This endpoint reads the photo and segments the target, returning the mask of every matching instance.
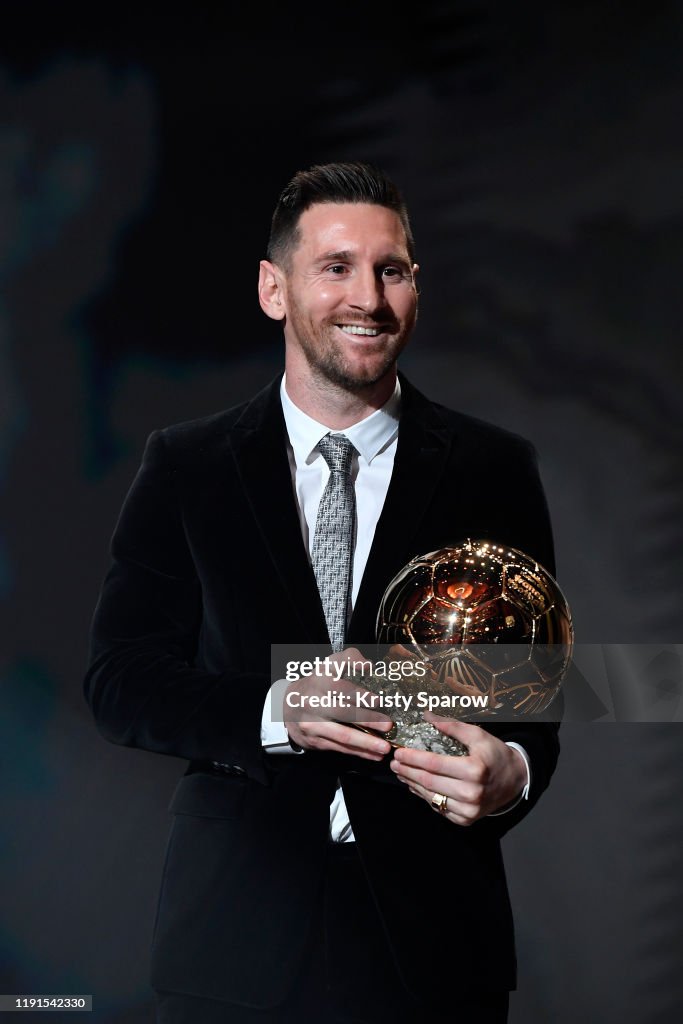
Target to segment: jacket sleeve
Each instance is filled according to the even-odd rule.
[[[103,585],[92,623],[89,665],[85,679],[85,695],[101,734],[112,742],[184,758],[237,764],[253,777],[265,782],[268,777],[260,741],[261,712],[270,681],[267,674],[243,672],[213,673],[194,666],[202,614],[202,594],[184,528],[174,469],[169,460],[163,432],[150,435],[139,471],[126,498],[111,542],[112,564]]]
[[[556,767],[560,749],[558,732],[559,722],[531,722],[520,720],[520,723],[509,723],[498,725],[487,725],[486,729],[504,741],[513,741],[521,745],[528,755],[531,767],[531,785],[527,800],[523,799],[506,813],[482,819],[477,824],[488,830],[493,831],[500,837],[521,821],[532,810],[547,787]]]

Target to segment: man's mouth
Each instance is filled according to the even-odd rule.
[[[383,330],[379,327],[367,327],[351,324],[337,324],[336,326],[345,333],[355,335],[361,335],[374,337],[379,335]]]

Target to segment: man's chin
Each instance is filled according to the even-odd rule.
[[[328,381],[352,393],[361,393],[377,385],[395,372],[396,364],[394,360],[388,364],[384,364],[380,367],[369,366],[360,368],[329,366],[323,369],[324,375]]]

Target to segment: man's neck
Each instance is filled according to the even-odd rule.
[[[343,430],[366,418],[385,405],[394,392],[396,381],[396,368],[380,381],[361,390],[352,392],[330,381],[305,379],[287,368],[285,384],[287,395],[298,408],[312,418],[333,430]]]

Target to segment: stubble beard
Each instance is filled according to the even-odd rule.
[[[324,322],[319,328],[305,323],[296,309],[292,320],[301,349],[316,381],[323,386],[330,385],[354,394],[362,394],[394,372],[399,354],[405,348],[414,327],[416,315],[385,343],[381,359],[374,359],[365,364],[354,366],[332,335],[337,330],[335,321]]]

